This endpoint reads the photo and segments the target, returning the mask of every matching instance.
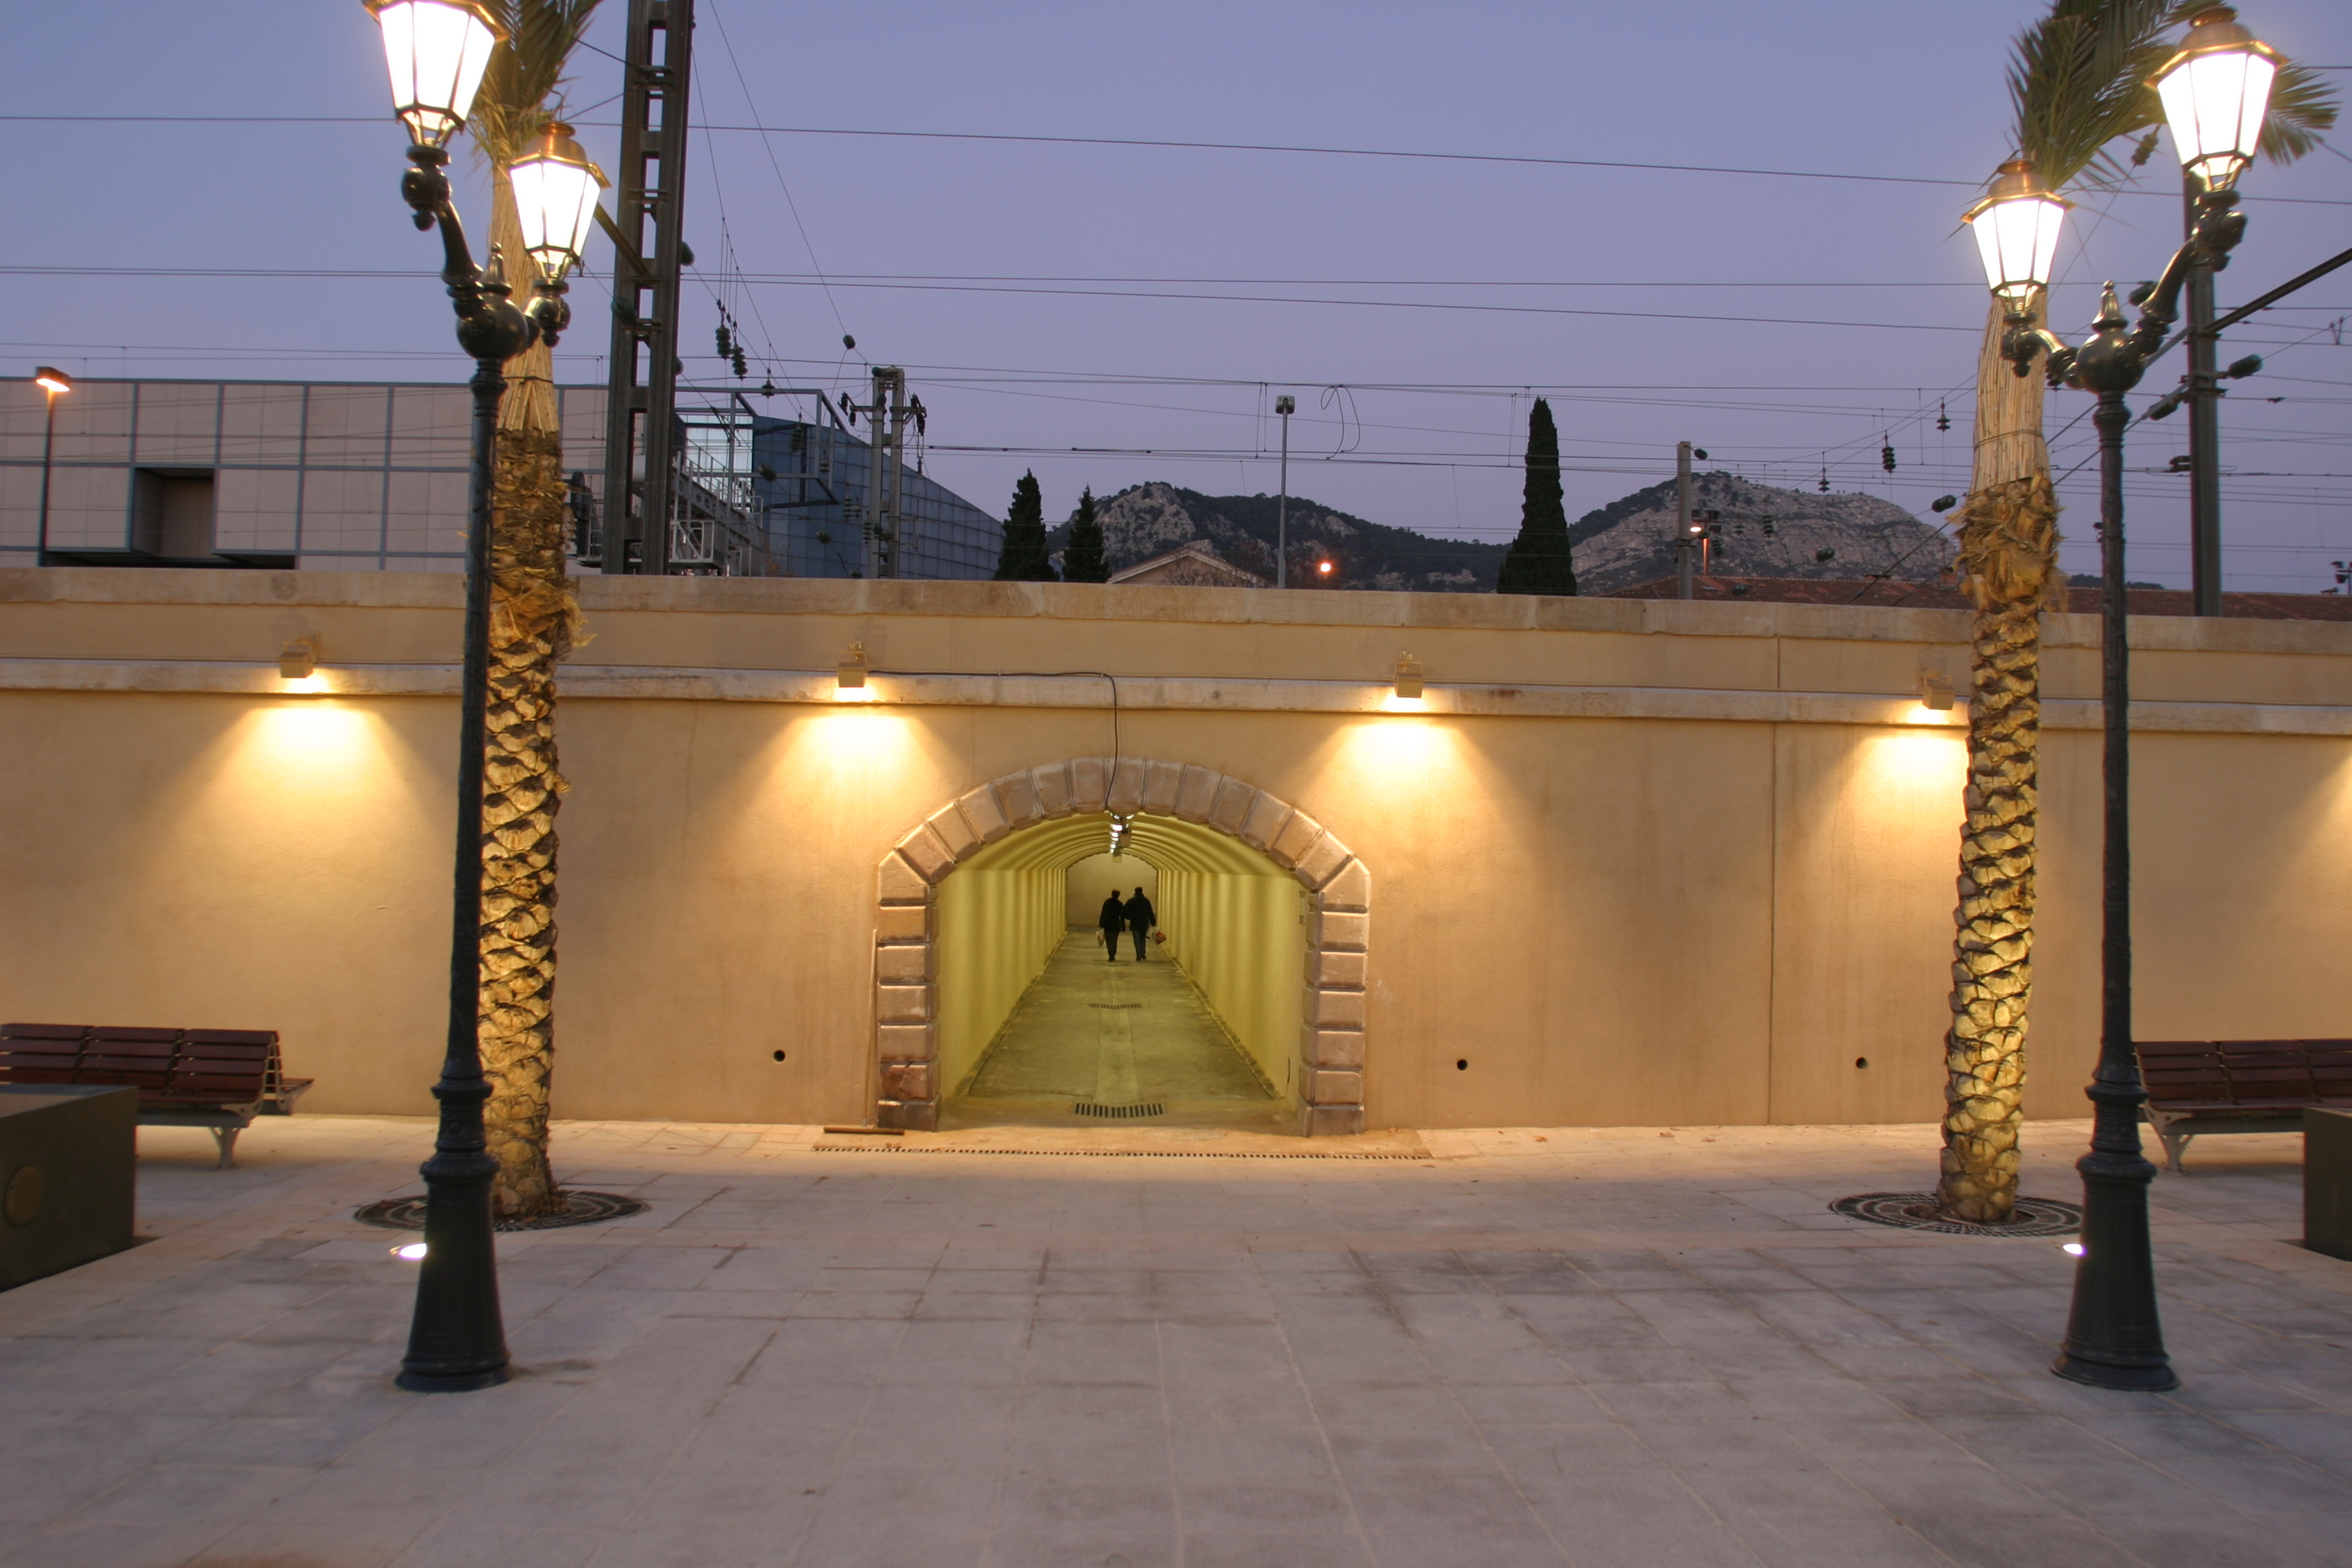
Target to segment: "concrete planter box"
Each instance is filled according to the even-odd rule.
[[[7,1289],[126,1249],[133,1240],[136,1090],[127,1088],[0,1084],[0,1289]]]
[[[2304,1111],[2305,1150],[2305,1244],[2309,1249],[2352,1261],[2352,1112],[2311,1107]]]

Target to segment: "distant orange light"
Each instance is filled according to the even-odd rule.
[[[1318,563],[1317,568],[1318,574],[1328,575],[1333,569],[1333,563],[1327,560]]]

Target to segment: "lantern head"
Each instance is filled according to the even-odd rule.
[[[2179,158],[2186,170],[2199,176],[2209,191],[2227,190],[2254,154],[2280,56],[2238,23],[2232,8],[2215,5],[2196,14],[2179,50],[2152,80],[2162,103]]]
[[[571,126],[551,121],[538,142],[509,168],[527,250],[538,262],[544,279],[551,284],[561,282],[570,268],[581,258],[597,212],[599,193],[609,182],[572,137]]]
[[[53,399],[56,395],[70,392],[73,388],[72,379],[66,373],[50,366],[37,367],[34,380]]]
[[[415,144],[438,149],[467,118],[494,48],[508,37],[494,16],[476,0],[362,0],[382,29],[396,116],[406,123]]]
[[[2049,282],[2064,214],[2072,205],[2052,193],[2038,176],[2032,159],[2021,156],[2003,163],[1983,198],[1963,215],[1975,236],[1989,284],[1994,294],[2018,308]]]

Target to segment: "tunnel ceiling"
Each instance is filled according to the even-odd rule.
[[[1138,814],[1132,817],[1127,852],[1159,871],[1182,871],[1286,879],[1289,874],[1261,851],[1215,830],[1176,818]],[[992,871],[1066,868],[1108,849],[1112,818],[1107,814],[1092,814],[1051,821],[1015,832],[970,857],[958,868]]]

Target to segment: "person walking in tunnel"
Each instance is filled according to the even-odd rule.
[[[1156,922],[1156,911],[1139,885],[1124,906],[1126,924],[1132,934],[1136,962],[1147,962],[1147,943],[1152,928]],[[1111,943],[1116,946],[1116,938],[1114,933]]]
[[[1127,921],[1126,910],[1115,887],[1108,894],[1098,914],[1098,922],[1108,961],[1115,963],[1121,935]]]

